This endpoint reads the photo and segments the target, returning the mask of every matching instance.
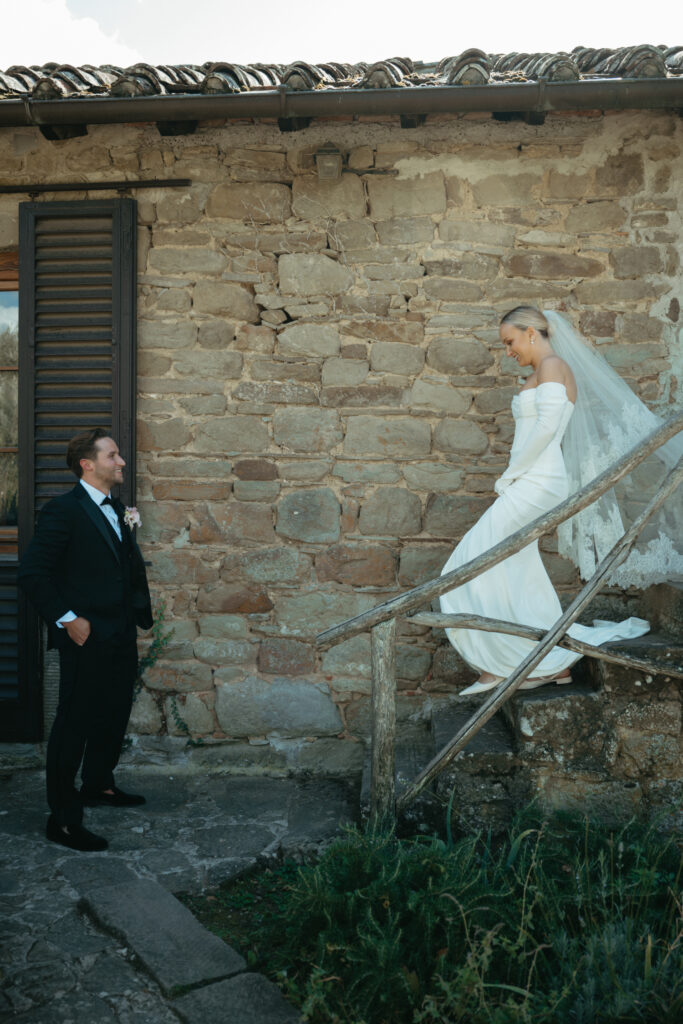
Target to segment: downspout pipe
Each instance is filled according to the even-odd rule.
[[[94,97],[33,101],[28,98],[0,100],[0,127],[198,121],[245,119],[310,118],[362,115],[380,116],[477,112],[545,112],[588,109],[647,109],[664,108],[683,109],[683,77],[651,79],[605,79],[574,82],[536,82],[474,86],[398,87],[387,89],[330,89],[295,92],[284,88],[215,95],[194,94],[147,97]]]

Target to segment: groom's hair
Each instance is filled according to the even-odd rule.
[[[66,455],[66,463],[69,469],[80,479],[82,475],[81,459],[95,459],[97,455],[97,442],[102,438],[111,436],[111,432],[101,427],[97,427],[81,433],[73,437],[68,444]]]

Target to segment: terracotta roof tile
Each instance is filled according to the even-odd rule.
[[[492,59],[482,51],[477,49],[468,49],[456,57],[449,57],[442,60],[437,67],[437,74],[441,84],[450,85],[483,85],[488,83],[492,68]]]
[[[637,78],[666,77],[667,71],[664,54],[661,48],[648,45],[635,46],[613,50],[590,50],[579,47],[574,51],[574,55],[584,74],[598,75],[610,77]]]
[[[461,87],[537,81],[565,82],[611,78],[669,78],[683,76],[683,45],[673,47],[643,45],[612,50],[577,47],[570,53],[523,53],[487,54],[480,50],[470,49],[432,64],[415,63],[408,58],[392,58],[369,65],[361,62],[356,64],[295,62],[287,66],[272,64],[243,65],[225,62],[213,62],[200,65],[154,65],[139,63],[125,69],[108,65],[97,67],[51,63],[40,66],[14,66],[0,73],[0,100],[24,97],[43,100],[106,95],[121,97],[191,94],[241,93],[283,86],[289,91],[353,89],[386,89],[453,85]]]

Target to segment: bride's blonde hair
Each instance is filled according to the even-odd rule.
[[[529,327],[533,328],[547,340],[550,334],[550,329],[547,319],[541,311],[531,306],[518,306],[506,313],[502,318],[499,325],[510,324],[521,330],[525,330]]]

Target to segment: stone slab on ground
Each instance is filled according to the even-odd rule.
[[[249,973],[198,989],[176,1000],[173,1005],[185,1024],[204,1024],[215,1021],[228,1021],[232,1024],[296,1024],[300,1019],[296,1011],[284,999],[277,986],[261,974]],[[229,1007],[229,1016],[225,1011]]]
[[[323,780],[311,784],[301,783],[298,792],[299,799],[290,801],[288,809],[288,831],[281,841],[282,852],[285,857],[301,852],[307,852],[335,838],[343,825],[350,825],[354,819],[354,810],[349,803],[348,796],[344,795],[334,783],[327,783]]]
[[[75,909],[57,918],[46,933],[46,941],[58,947],[62,952],[78,958],[100,953],[108,949],[111,945],[111,938],[95,931],[88,921],[82,918]]]
[[[340,822],[354,819],[357,805],[354,787],[338,781],[229,776],[223,770],[179,771],[177,766],[119,766],[116,779],[125,790],[145,793],[147,804],[132,808],[87,808],[84,824],[110,841],[109,851],[85,855],[45,841],[44,775],[41,770],[18,770],[16,764],[0,777],[0,1018],[27,1024],[179,1024],[176,1003],[138,958],[132,940],[103,928],[77,909],[95,893],[107,888],[119,902],[126,887],[138,883],[153,884],[162,907],[170,892],[195,892],[278,858],[320,848],[332,839]],[[244,981],[233,990],[242,999],[249,1024],[279,1024],[296,1018],[286,1003],[266,1000],[269,983],[257,977],[256,982]],[[226,1003],[212,1004],[199,987],[196,998],[203,1024],[226,1024]],[[266,995],[256,996],[249,987],[266,985]],[[209,981],[203,988],[220,990],[224,982]],[[176,972],[171,984],[182,983]],[[230,978],[252,978],[248,973]]]
[[[76,1024],[115,1024],[117,1018],[104,1000],[86,992],[75,992],[61,995],[52,1000],[48,1005],[22,1013],[11,1014],[8,1019],[17,1024]]]
[[[170,994],[180,986],[195,985],[215,979],[223,979],[246,969],[246,961],[224,942],[204,928],[184,906],[157,883],[149,880],[137,880],[89,891],[82,901],[82,906],[98,924],[124,941],[135,953],[166,994]]]
[[[239,777],[214,777],[206,781],[204,788],[205,793],[230,820],[250,820],[257,819],[262,823],[287,821],[287,809],[291,800],[296,797],[297,785],[292,779],[270,779],[265,787],[261,778]]]
[[[23,769],[40,768],[43,760],[38,744],[26,743],[0,743],[0,774],[10,773],[18,768]]]
[[[60,867],[61,872],[79,892],[132,882],[138,878],[135,872],[122,858],[114,856],[101,857],[99,854],[91,856],[86,855],[66,860]]]

